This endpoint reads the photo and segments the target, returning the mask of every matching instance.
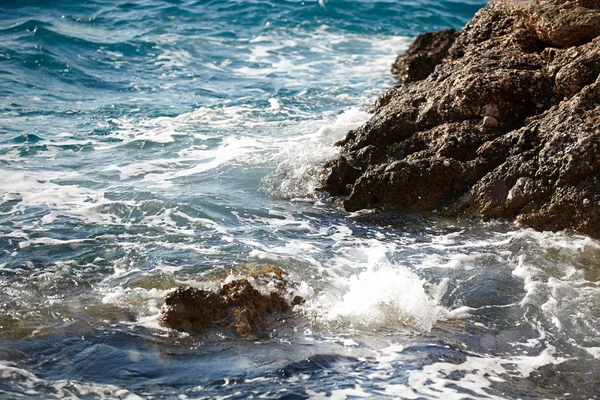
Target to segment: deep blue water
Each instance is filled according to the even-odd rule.
[[[347,214],[318,192],[321,165],[337,153],[333,143],[370,118],[365,111],[378,94],[394,85],[388,68],[418,33],[452,27],[459,30],[485,2],[479,1],[226,1],[85,1],[0,1],[0,394],[1,398],[345,398],[363,397],[422,398],[594,398],[600,385],[600,242],[566,233],[540,233],[506,224],[444,219],[438,216],[364,212]],[[308,299],[254,340],[242,339],[223,329],[188,335],[166,329],[158,323],[159,310],[168,291],[179,284],[214,288],[221,283],[210,279],[221,272],[243,273],[248,264],[276,264],[287,272],[291,288]]]

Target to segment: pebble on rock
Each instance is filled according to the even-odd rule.
[[[498,125],[498,120],[495,118],[491,116],[485,116],[482,121],[482,125],[485,127],[497,127]]]

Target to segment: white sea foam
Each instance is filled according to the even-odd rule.
[[[551,364],[560,364],[566,360],[556,356],[554,347],[549,347],[538,355],[530,356],[517,356],[504,358],[489,356],[482,357],[468,356],[464,362],[457,364],[446,362],[438,362],[425,366],[421,369],[407,371],[408,379],[407,384],[385,384],[386,377],[372,376],[376,379],[383,378],[381,383],[376,385],[382,387],[381,394],[409,399],[427,398],[434,399],[462,399],[466,398],[465,392],[457,390],[457,387],[467,390],[475,396],[488,399],[503,399],[503,396],[493,395],[489,389],[494,383],[503,382],[509,377],[527,378],[533,371],[543,366]],[[384,362],[383,369],[389,368],[393,365],[394,357],[388,357]],[[457,373],[458,379],[448,379],[453,373]],[[395,360],[401,360],[400,355]]]
[[[113,286],[115,287],[105,289],[105,294],[101,301],[104,304],[115,306],[121,309],[131,311],[136,317],[136,321],[132,324],[155,330],[166,330],[159,324],[159,312],[168,290],[160,290],[155,288],[147,289],[136,287],[132,287]]]
[[[400,330],[414,330],[422,332],[429,332],[437,321],[466,316],[465,310],[453,313],[439,304],[447,286],[446,281],[427,290],[422,279],[404,265],[390,263],[385,255],[390,247],[378,245],[357,248],[349,244],[346,249],[339,252],[343,255],[327,263],[346,265],[342,268],[326,268],[329,284],[329,288],[310,299],[304,307],[304,311],[317,325],[336,330],[352,328],[361,331]],[[347,271],[357,271],[351,275]]]
[[[26,396],[30,396],[50,398],[50,393],[52,393],[51,398],[85,399],[91,396],[98,399],[142,400],[143,398],[128,390],[109,384],[94,383],[72,380],[45,380],[38,377],[34,374],[24,369],[19,368],[7,362],[0,361],[0,376],[5,382],[10,381],[13,389],[18,388],[19,391]],[[21,399],[25,396],[17,396]]]
[[[262,109],[239,107],[223,107],[219,109],[202,108],[188,114],[183,114],[175,118],[163,118],[138,124],[120,121],[117,136],[127,141],[151,140],[160,143],[174,142],[178,136],[192,136],[200,140],[218,139],[218,147],[194,146],[179,150],[177,158],[170,154],[151,160],[135,161],[124,164],[109,166],[108,170],[119,170],[121,179],[142,178],[145,186],[149,184],[157,188],[164,188],[169,186],[172,180],[190,176],[202,175],[224,166],[253,166],[276,162],[276,170],[263,180],[263,188],[270,196],[282,198],[304,198],[312,196],[319,183],[321,166],[324,161],[333,156],[339,151],[331,145],[348,131],[360,125],[368,118],[368,114],[356,108],[350,108],[337,115],[326,116],[322,119],[311,120],[299,125],[288,122],[283,124],[283,134],[278,138],[259,136],[241,135],[220,137],[201,134],[190,131],[190,127],[199,124],[230,128],[241,125],[248,128],[257,123],[253,117],[247,114],[280,111],[282,107],[279,101],[270,101],[271,107]],[[282,121],[259,122],[263,128],[277,125],[282,126]],[[113,151],[113,144],[105,151]]]
[[[446,319],[450,316],[448,310],[438,304],[426,293],[421,280],[418,276],[404,267],[387,264],[383,264],[351,276],[346,282],[338,282],[338,286],[346,286],[345,292],[339,297],[332,293],[328,293],[314,300],[310,307],[319,310],[318,322],[333,326],[337,325],[377,331],[381,330],[412,329],[428,333],[437,321]]]
[[[335,141],[341,139],[346,132],[357,127],[366,121],[368,114],[355,108],[350,108],[330,121],[309,124],[305,129],[314,129],[286,142],[275,157],[277,164],[275,171],[263,179],[262,184],[264,191],[272,197],[290,199],[303,199],[314,196],[315,190],[320,187],[321,171],[324,161],[331,158],[340,151],[332,145]]]
[[[110,202],[104,198],[102,193],[76,185],[64,185],[51,182],[52,179],[79,178],[79,173],[63,173],[48,171],[30,172],[8,171],[0,169],[0,173],[6,177],[0,183],[0,197],[1,201],[19,200],[15,208],[23,211],[29,207],[46,207],[49,211],[39,220],[44,224],[52,223],[59,215],[66,215],[101,223],[114,223],[119,218],[102,212],[103,206]]]
[[[252,65],[237,68],[236,72],[245,77],[275,76],[289,87],[296,86],[299,79],[305,84],[320,79],[320,71],[336,71],[336,74],[327,74],[327,85],[342,85],[346,87],[379,81],[384,77],[396,54],[407,48],[410,43],[410,38],[400,36],[370,37],[358,34],[336,32],[325,24],[308,35],[301,31],[292,31],[293,36],[288,37],[279,32],[267,32],[250,40],[251,50],[246,60]],[[361,53],[337,55],[341,48],[354,49],[361,49]],[[351,77],[362,75],[362,80],[352,80]]]

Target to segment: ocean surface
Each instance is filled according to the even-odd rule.
[[[393,60],[421,32],[463,26],[484,3],[480,0],[178,1],[65,1],[1,0],[0,5],[0,399],[132,399],[267,398],[296,399],[394,398],[409,399],[596,398],[600,392],[600,241],[568,233],[537,232],[514,225],[401,213],[345,212],[318,190],[322,164],[339,151],[332,144],[370,117],[365,111],[378,95],[395,84],[388,71]],[[219,287],[218,275],[243,274],[249,265],[277,265],[287,273],[288,286],[307,301],[273,320],[265,333],[248,340],[221,328],[190,335],[163,328],[158,313],[167,293],[181,283],[202,288]]]

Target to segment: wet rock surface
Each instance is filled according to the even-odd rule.
[[[208,328],[225,328],[232,329],[238,336],[251,338],[265,331],[270,316],[289,312],[293,306],[302,302],[302,298],[295,296],[289,303],[286,299],[286,282],[283,276],[283,271],[277,267],[269,266],[261,272],[252,277],[239,277],[227,279],[218,290],[207,290],[191,287],[181,286],[170,292],[165,299],[165,303],[161,309],[160,320],[163,325],[176,330],[188,332],[200,332]],[[274,286],[277,290],[266,293],[259,291],[251,282],[257,277],[264,278],[267,274],[277,282]]]
[[[435,211],[449,215],[468,214],[487,220],[497,218],[514,220],[541,230],[573,229],[600,238],[600,34],[597,17],[600,7],[597,1],[536,0],[529,2],[492,0],[454,39],[442,57],[435,60],[435,67],[423,77],[414,72],[411,79],[400,77],[402,84],[383,94],[375,103],[371,120],[338,143],[342,150],[338,158],[326,163],[323,189],[343,200],[343,206],[350,211],[368,208],[379,208],[415,211]],[[436,43],[430,36],[418,38],[409,52],[399,58],[403,66],[410,65],[411,56],[418,60],[428,51],[426,43]]]

